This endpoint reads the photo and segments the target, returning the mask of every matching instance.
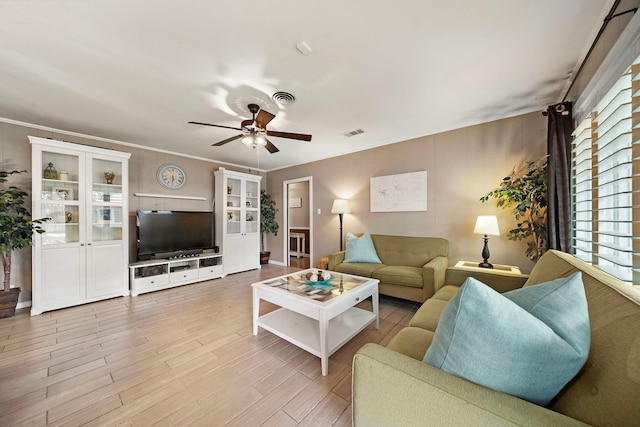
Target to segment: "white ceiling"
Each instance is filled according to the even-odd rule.
[[[181,0],[44,0],[40,1],[0,0],[0,118],[136,144],[264,170],[272,170],[542,109],[561,100],[572,76],[587,52],[613,0],[406,0],[402,1],[362,0]],[[269,139],[282,151],[274,154],[244,147],[238,140],[217,148],[210,145],[240,132],[191,124],[190,120],[238,127],[241,120],[252,117],[245,106],[253,101],[277,116],[267,127],[272,130],[313,134],[311,143],[278,138]],[[280,89],[295,94],[296,103],[282,108],[269,99]],[[311,47],[312,53],[304,57],[295,47],[302,40]],[[364,133],[347,139],[343,133],[363,128]]]

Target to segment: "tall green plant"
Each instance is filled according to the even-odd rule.
[[[265,250],[265,242],[267,234],[274,234],[276,237],[280,226],[275,219],[276,212],[278,211],[275,200],[262,188],[260,195],[261,221],[261,249],[263,253]]]
[[[10,175],[23,173],[27,171],[14,171],[0,171],[0,256],[2,260],[4,274],[3,281],[3,287],[4,291],[10,291],[11,261],[11,256],[13,249],[18,249],[33,245],[33,232],[42,233],[46,231],[39,225],[50,219],[46,218],[35,220],[28,219],[32,216],[24,206],[25,198],[29,194],[15,186],[6,186],[4,185]]]
[[[485,202],[491,198],[495,198],[497,206],[504,208],[512,207],[511,211],[518,225],[507,233],[508,239],[516,241],[528,240],[527,245],[526,256],[535,262],[547,251],[547,227],[546,223],[547,191],[547,156],[538,160],[524,162],[517,171],[515,166],[510,175],[504,178],[498,188],[490,191],[480,198],[481,202]]]

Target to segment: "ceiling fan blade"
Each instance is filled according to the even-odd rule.
[[[275,115],[264,110],[260,110],[257,115],[255,119],[255,126],[261,129],[265,129],[267,124],[276,117],[275,116]]]
[[[285,138],[306,141],[311,141],[313,135],[284,132],[281,132],[277,131],[267,130],[267,135],[269,136]]]
[[[272,155],[280,150],[268,140],[265,137],[266,145],[265,147]]]
[[[240,128],[227,126],[221,125],[212,124],[199,122],[190,121],[189,124],[203,125],[208,126],[223,128],[235,130],[243,130]]]
[[[221,141],[216,143],[212,144],[212,146],[221,146],[227,143],[235,140],[240,138],[244,136],[243,134],[240,134],[227,139]]]

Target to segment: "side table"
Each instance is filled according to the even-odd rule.
[[[471,270],[484,272],[491,273],[503,273],[522,274],[518,266],[514,266],[496,264],[493,264],[493,269],[479,267],[479,262],[463,261],[458,261],[455,266],[457,268],[462,268]]]
[[[446,278],[446,283],[451,285],[462,286],[465,281],[471,276],[501,293],[520,288],[528,280],[528,275],[522,274],[519,268],[515,266],[493,264],[494,268],[483,268],[478,266],[479,262],[463,261],[458,261],[455,266],[447,269]]]
[[[290,232],[290,239],[296,239],[296,251],[290,250],[289,256],[294,256],[294,255],[298,258],[304,256],[306,244],[305,241],[305,234],[297,232]]]

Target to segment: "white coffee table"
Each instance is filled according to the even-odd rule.
[[[329,282],[329,287],[326,291],[310,285],[302,278],[310,271],[319,271],[315,269],[309,269],[253,284],[253,335],[257,335],[259,326],[286,340],[321,359],[322,376],[328,375],[328,358],[336,351],[370,324],[375,322],[375,329],[379,328],[378,280],[369,278],[331,272],[332,278]],[[282,307],[260,317],[259,313],[260,300],[267,301]],[[362,309],[354,306],[371,296],[373,311]]]

